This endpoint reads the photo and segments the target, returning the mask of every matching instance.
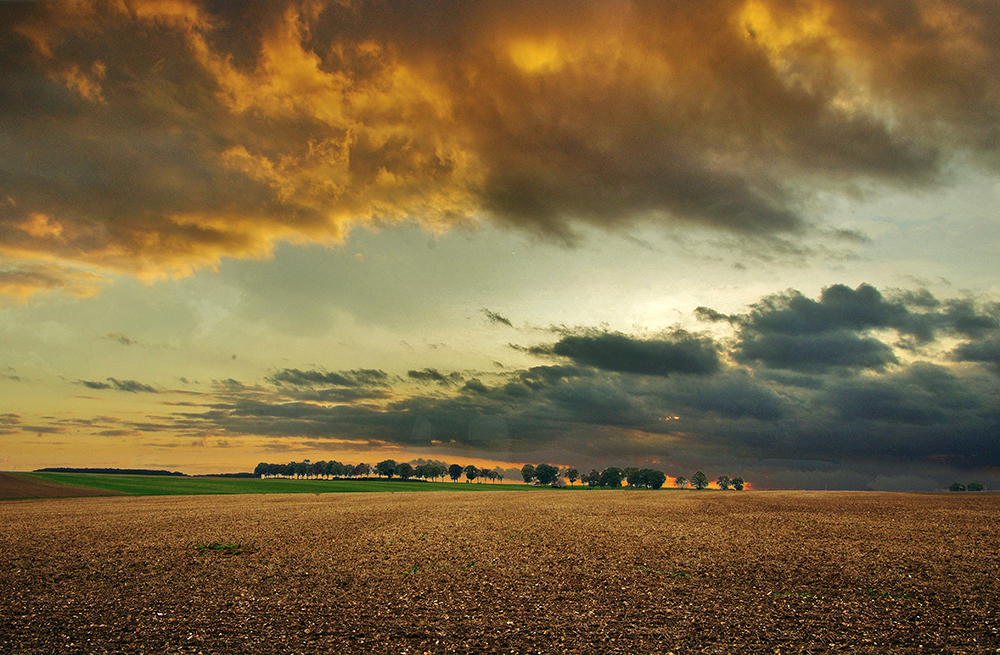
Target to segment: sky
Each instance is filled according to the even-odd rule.
[[[515,468],[543,462],[586,470],[612,465],[659,468],[669,475],[741,476],[757,488],[934,490],[956,481],[1000,485],[1000,12],[1000,4],[978,0],[640,0],[199,2],[188,0],[57,1],[0,3],[0,469],[20,471],[49,466],[159,468],[195,473],[251,471],[258,462],[417,460]]]

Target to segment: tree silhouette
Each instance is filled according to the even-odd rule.
[[[396,473],[401,479],[406,480],[413,476],[414,470],[411,464],[404,462],[396,465],[395,470]]]
[[[381,476],[386,476],[390,480],[395,473],[397,464],[394,460],[388,459],[378,463],[375,468],[376,473]]]
[[[546,485],[546,486],[551,485],[557,481],[559,472],[557,468],[545,463],[543,463],[534,468],[534,477],[538,480],[539,484]]]
[[[624,471],[617,467],[606,467],[601,473],[599,477],[599,483],[601,487],[617,488],[621,488],[621,483],[624,477]]]
[[[692,486],[696,489],[701,490],[705,489],[710,485],[709,480],[703,472],[699,471],[692,476],[691,481]]]

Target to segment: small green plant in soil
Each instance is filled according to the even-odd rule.
[[[241,555],[247,548],[241,544],[225,544],[218,542],[211,542],[209,543],[203,543],[195,544],[195,549],[200,553],[207,553],[212,552],[219,553],[225,556]]]

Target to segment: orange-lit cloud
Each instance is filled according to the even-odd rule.
[[[699,3],[387,3],[294,2],[215,7],[188,0],[130,0],[123,2],[4,3],[1,40],[6,75],[0,85],[5,104],[0,195],[0,256],[25,261],[94,266],[143,276],[182,275],[226,257],[265,257],[277,241],[338,242],[352,227],[416,220],[434,231],[485,218],[568,241],[579,221],[611,230],[640,221],[691,224],[762,237],[806,231],[813,219],[802,210],[811,190],[872,180],[904,185],[936,183],[955,155],[992,168],[1000,163],[998,52],[1000,17],[990,3],[926,0],[901,5],[895,2],[721,0]]]
[[[39,293],[49,291],[61,291],[77,297],[90,297],[96,295],[102,287],[111,281],[107,278],[91,271],[81,270],[53,264],[28,264],[6,268],[0,268],[0,304],[4,298],[23,302]]]

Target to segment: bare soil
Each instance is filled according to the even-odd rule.
[[[1000,650],[1000,538],[996,529],[1000,497],[992,494],[918,494],[597,490],[547,493],[456,493],[110,498],[15,501],[0,504],[0,653],[596,653],[985,653]]]
[[[22,474],[0,472],[0,500],[35,498],[56,498],[121,495],[117,492],[97,489],[91,489],[75,486],[56,483]]]

